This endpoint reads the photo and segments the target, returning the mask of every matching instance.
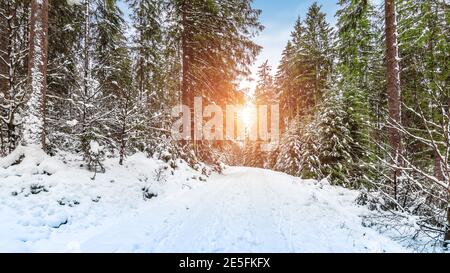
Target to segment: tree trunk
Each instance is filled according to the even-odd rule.
[[[48,34],[48,0],[32,0],[31,5],[30,41],[28,72],[28,76],[31,92],[29,100],[27,104],[27,111],[24,122],[24,134],[23,139],[25,145],[39,145],[45,150],[45,106],[47,66]]]
[[[447,220],[445,232],[444,241],[444,247],[446,247],[446,248],[450,246],[450,188],[449,186],[448,194],[447,209]]]
[[[128,101],[128,97],[124,105],[122,104],[124,108],[123,113],[122,119],[121,120],[122,126],[120,134],[120,139],[119,158],[119,165],[123,165],[124,157],[125,159],[126,145],[127,123],[127,109],[129,108]]]
[[[433,154],[434,162],[434,176],[440,181],[444,181],[444,175],[442,169],[442,161],[440,156],[438,152],[436,151],[435,150]]]
[[[16,15],[16,8],[12,4],[10,7],[10,12],[8,20],[8,29],[9,33],[8,42],[8,58],[7,56],[9,62],[8,66],[9,70],[8,75],[8,90],[6,98],[13,99],[16,92],[15,87],[15,80],[16,74],[15,67],[16,67],[14,55],[18,53],[15,52],[15,44],[17,32],[17,26],[15,25]],[[8,130],[9,152],[11,152],[15,149],[17,137],[16,134],[16,128],[14,116],[14,110],[10,109],[9,123],[7,124]]]
[[[0,8],[4,8],[5,12],[5,16],[0,16],[0,24],[2,27],[2,29],[0,32],[0,75],[2,75],[0,78],[0,91],[6,99],[8,95],[7,90],[9,90],[8,85],[9,77],[8,79],[9,71],[8,65],[9,61],[9,48],[11,32],[10,23],[11,20],[8,20],[7,16],[10,17],[10,10],[7,9],[9,1],[4,3],[0,4]],[[6,30],[3,29],[6,28]]]
[[[6,129],[7,140],[2,142],[1,148],[11,152],[15,149],[16,142],[18,138],[16,134],[16,128],[14,116],[15,108],[13,104],[15,94],[16,75],[17,57],[16,46],[18,30],[18,26],[16,25],[17,15],[17,5],[12,1],[6,1],[4,5],[5,14],[6,16],[0,19],[0,24],[5,25],[5,30],[0,38],[0,56],[2,57],[0,61],[0,73],[3,77],[0,77],[0,92],[2,92],[4,97],[7,101],[6,105],[10,105],[5,110],[4,115],[7,121],[5,123],[5,127],[0,129],[1,130]],[[7,142],[7,147],[5,146]]]
[[[123,165],[123,163],[125,156],[125,151],[126,145],[125,138],[125,134],[124,130],[126,129],[122,129],[121,136],[119,152],[119,165]]]
[[[190,77],[191,69],[190,64],[191,60],[190,59],[191,55],[190,44],[189,39],[190,41],[190,34],[188,18],[188,4],[184,0],[181,5],[181,15],[182,19],[181,24],[183,28],[181,39],[182,39],[181,43],[182,49],[182,75],[181,92],[182,104],[191,107],[192,101],[191,94],[191,82]]]
[[[183,144],[192,143],[194,139],[194,99],[194,95],[192,87],[193,84],[192,79],[192,63],[194,59],[192,47],[192,42],[191,23],[189,19],[189,4],[187,0],[183,0],[180,6],[182,31],[181,37],[182,55],[182,71],[181,94],[181,104],[188,106],[190,110],[191,130],[190,134],[191,140],[189,141],[183,141]]]
[[[86,0],[84,6],[85,9],[84,14],[84,30],[83,60],[83,91],[82,89],[83,95],[82,101],[83,101],[81,122],[82,126],[82,148],[85,158],[89,158],[89,145],[87,137],[88,129],[87,119],[88,111],[87,107],[90,89],[89,87],[90,83],[89,78],[91,74],[89,65],[90,59],[89,51],[90,35],[90,0]]]
[[[397,38],[397,25],[395,4],[395,0],[385,0],[385,21],[386,43],[387,75],[387,93],[388,99],[389,121],[390,125],[389,132],[389,139],[391,150],[392,164],[398,167],[401,163],[400,155],[401,151],[401,138],[399,130],[395,126],[396,124],[401,125],[401,103],[400,80],[400,75]],[[391,174],[392,176],[394,191],[394,196],[396,199],[397,180],[400,173],[399,169],[394,167]]]

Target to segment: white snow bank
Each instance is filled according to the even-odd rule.
[[[30,146],[20,146],[15,149],[12,153],[5,157],[0,159],[0,168],[4,168],[8,170],[2,173],[3,176],[14,175],[19,175],[23,173],[27,173],[40,174],[44,173],[51,174],[63,168],[63,164],[49,156],[43,151],[38,147],[32,145]]]
[[[18,147],[12,154],[0,159],[0,252],[11,251],[40,251],[32,246],[37,242],[48,239],[51,235],[61,233],[68,233],[73,235],[77,233],[87,234],[97,231],[100,226],[116,221],[126,215],[133,215],[149,205],[154,200],[149,197],[159,198],[171,193],[194,188],[204,183],[192,177],[200,178],[201,174],[191,169],[183,162],[179,162],[176,170],[171,169],[168,165],[161,161],[149,158],[142,154],[137,154],[128,158],[122,167],[118,163],[118,159],[108,159],[104,162],[106,173],[98,173],[95,180],[91,180],[94,174],[81,167],[83,163],[78,157],[68,154],[59,159],[54,157],[50,157],[37,147]],[[64,249],[61,251],[73,251],[73,244],[67,242],[68,246],[61,247],[55,242],[54,249]]]

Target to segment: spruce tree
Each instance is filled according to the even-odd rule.
[[[343,97],[343,92],[336,87],[325,90],[324,99],[312,122],[313,126],[308,126],[309,130],[315,130],[308,133],[316,136],[315,141],[315,147],[313,151],[309,151],[306,146],[304,153],[315,154],[319,157],[320,165],[318,170],[309,170],[308,173],[314,177],[320,179],[325,177],[329,177],[331,182],[347,186],[351,186],[349,181],[351,178],[351,171],[354,167],[352,151],[352,144],[354,141],[351,136],[346,109]]]
[[[339,69],[346,79],[350,78],[362,88],[368,88],[369,63],[374,50],[373,45],[374,36],[371,18],[374,12],[371,2],[368,0],[357,1],[353,0],[339,0],[340,8],[336,14],[338,31],[337,34],[338,38],[337,47]]]
[[[280,61],[276,75],[275,82],[275,86],[279,95],[279,99],[281,114],[282,125],[283,130],[289,127],[289,123],[293,118],[299,114],[300,108],[298,100],[299,100],[298,94],[296,94],[294,80],[295,76],[293,64],[293,47],[291,41],[288,41],[286,46],[282,53],[282,57]]]
[[[331,28],[326,21],[326,14],[321,11],[321,7],[315,2],[308,10],[305,20],[305,33],[300,45],[299,53],[302,54],[305,63],[307,71],[304,75],[307,77],[306,84],[311,102],[311,106],[315,106],[320,102],[322,90],[326,86],[326,82],[331,74],[333,67],[334,53],[333,36]]]
[[[178,37],[180,44],[182,60],[182,80],[181,89],[183,105],[191,105],[195,96],[200,95],[210,101],[223,105],[236,100],[236,86],[234,82],[239,76],[249,75],[249,67],[261,48],[251,40],[262,28],[258,18],[261,11],[253,9],[249,0],[228,0],[219,2],[208,0],[177,0],[172,2],[175,12],[172,16],[178,28]]]
[[[370,102],[377,98],[373,95],[377,92],[373,85],[373,74],[370,63],[376,56],[375,45],[376,37],[372,20],[374,13],[373,7],[370,1],[339,0],[340,8],[336,14],[338,30],[337,35],[338,70],[341,76],[340,83],[344,101],[352,138],[354,141],[352,144],[352,153],[357,161],[365,161],[372,148],[370,145],[370,139],[371,131],[370,122],[375,120],[375,115],[376,111],[370,111]],[[363,175],[358,167],[350,174],[355,177]]]
[[[257,85],[255,91],[255,101],[257,105],[269,105],[277,102],[277,95],[274,87],[274,83],[270,65],[268,63],[267,59],[259,68],[257,73],[258,79]]]

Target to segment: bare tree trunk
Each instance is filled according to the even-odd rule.
[[[446,248],[450,246],[450,185],[448,186],[447,197],[447,221],[445,230],[444,241],[444,247]]]
[[[401,124],[401,101],[399,60],[398,55],[397,32],[397,25],[395,4],[395,0],[385,0],[385,21],[386,43],[387,75],[387,91],[388,99],[389,121],[391,125],[389,129],[389,138],[391,149],[392,164],[395,166],[399,166],[401,164],[400,160],[401,146],[401,139],[400,132],[396,129],[394,125]],[[391,173],[393,182],[394,192],[394,197],[397,198],[397,180],[400,173],[399,168],[393,168]]]
[[[31,5],[30,43],[28,70],[28,77],[31,91],[30,98],[27,104],[27,111],[24,122],[24,144],[40,145],[45,150],[45,101],[46,91],[47,61],[48,39],[48,0],[32,0]]]
[[[91,74],[89,65],[90,59],[89,51],[90,35],[90,0],[86,0],[84,4],[85,11],[84,16],[84,34],[83,61],[84,61],[83,66],[83,104],[81,121],[82,127],[82,148],[85,158],[89,158],[89,144],[87,140],[87,131],[88,133],[87,125],[88,127],[87,120],[87,112],[88,110],[86,105],[88,104],[90,79],[89,78]]]
[[[122,104],[124,108],[123,111],[123,115],[121,119],[121,126],[120,139],[119,158],[119,165],[123,165],[123,162],[125,158],[126,147],[127,127],[127,110],[129,107],[129,101],[127,97],[124,105]]]
[[[122,126],[121,137],[120,141],[119,156],[119,165],[123,165],[123,163],[125,156],[126,141],[125,140],[126,128],[125,122]]]
[[[149,104],[149,94],[146,94],[145,93],[145,77],[144,64],[145,60],[144,59],[142,50],[141,49],[141,54],[139,62],[140,71],[139,72],[139,99],[142,100],[144,95],[144,93],[146,96],[146,100],[148,106]]]
[[[17,11],[15,7],[11,3],[10,7],[10,11],[7,25],[9,33],[8,34],[8,56],[7,56],[9,64],[8,65],[9,70],[8,75],[8,89],[6,98],[13,99],[16,92],[15,88],[16,66],[14,56],[16,54],[15,49],[15,43],[17,32],[17,27],[15,23]],[[15,148],[16,142],[18,137],[16,135],[16,127],[14,119],[14,110],[11,109],[8,119],[8,125],[7,123],[8,132],[9,152],[12,152]]]
[[[2,75],[0,78],[0,92],[2,92],[4,97],[8,99],[8,94],[7,90],[9,90],[8,83],[10,79],[8,78],[9,72],[8,64],[9,62],[9,48],[11,32],[11,9],[9,0],[4,2],[0,3],[0,24],[2,27],[0,30],[0,75]]]
[[[192,88],[192,62],[194,58],[193,53],[191,42],[192,38],[191,27],[191,23],[189,19],[189,3],[185,0],[183,0],[180,7],[181,15],[181,24],[183,28],[181,36],[182,56],[182,71],[181,94],[181,101],[182,105],[188,106],[190,110],[191,130],[190,134],[192,143],[194,134],[194,94]],[[186,144],[190,142],[182,141]]]
[[[436,151],[433,152],[434,166],[434,176],[440,181],[444,181],[444,175],[442,169],[442,161],[440,156],[438,152]]]
[[[0,74],[2,75],[0,78],[0,89],[3,93],[4,98],[8,101],[6,105],[10,105],[5,110],[5,125],[8,147],[5,147],[4,141],[1,148],[4,149],[8,148],[8,152],[12,152],[15,148],[16,142],[18,138],[16,132],[16,128],[14,116],[16,108],[12,103],[16,94],[16,76],[17,58],[16,46],[18,30],[18,26],[16,25],[17,19],[17,4],[12,1],[6,1],[3,8],[5,13],[0,20],[0,24],[4,25],[5,27],[0,38],[0,56],[2,57],[0,60]]]
[[[191,86],[190,75],[191,70],[190,63],[191,62],[190,58],[191,52],[189,43],[190,31],[188,25],[188,5],[184,0],[181,5],[181,15],[182,19],[181,23],[183,27],[181,38],[182,54],[182,77],[181,90],[182,104],[190,107],[192,101],[190,91],[191,93],[190,86]]]

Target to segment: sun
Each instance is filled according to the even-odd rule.
[[[240,111],[240,118],[246,128],[250,128],[255,120],[255,106],[251,103],[246,103]]]

